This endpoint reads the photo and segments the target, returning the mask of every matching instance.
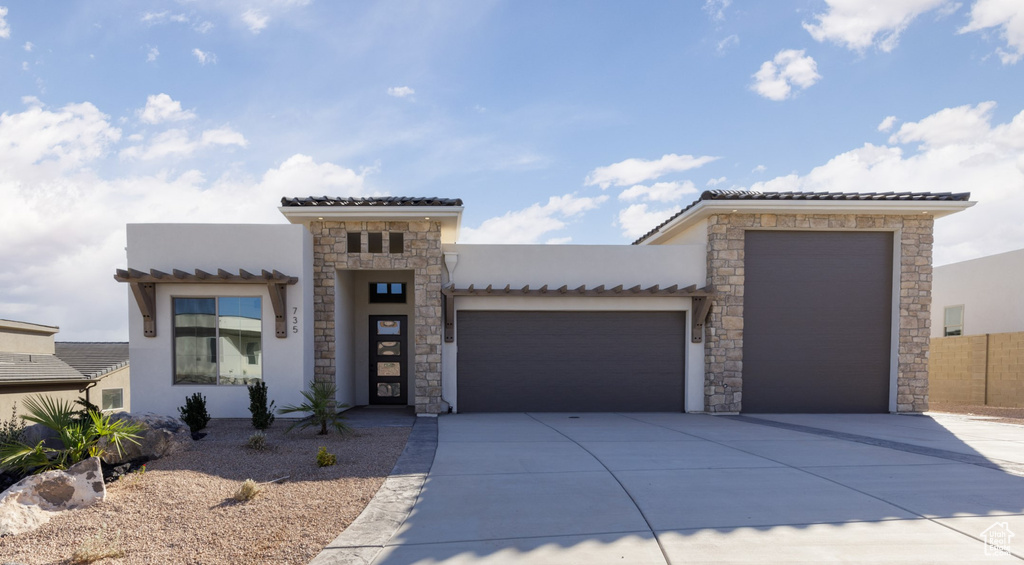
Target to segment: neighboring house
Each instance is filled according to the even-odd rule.
[[[930,381],[933,400],[942,402],[1009,407],[1024,407],[1024,249],[941,266],[934,269],[931,336]]]
[[[0,320],[0,419],[5,421],[9,419],[13,408],[17,408],[18,414],[24,414],[24,401],[28,396],[43,394],[72,402],[78,398],[96,399],[89,393],[101,377],[85,375],[55,354],[54,335],[59,331],[59,327],[7,320]]]
[[[249,417],[245,383],[263,379],[278,405],[301,402],[300,392],[312,379],[336,382],[339,401],[351,405],[385,404],[413,405],[418,413],[510,411],[869,412],[919,412],[927,409],[933,220],[972,206],[967,193],[772,193],[707,190],[699,199],[631,245],[474,245],[458,243],[463,201],[437,198],[283,198],[280,211],[293,225],[128,224],[127,267],[114,278],[131,286],[129,323],[135,410],[171,414],[195,391],[204,394],[213,417]]]
[[[97,381],[96,387],[90,390],[91,394],[90,401],[106,411],[131,411],[129,349],[127,342],[55,342],[55,353],[57,357],[87,377]]]

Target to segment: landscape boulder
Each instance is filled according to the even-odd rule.
[[[105,449],[102,460],[109,465],[119,465],[126,462],[142,462],[167,456],[185,449],[193,443],[189,429],[180,419],[149,413],[141,414],[117,413],[112,416],[112,420],[126,420],[130,422],[143,424],[146,428],[141,432],[136,444],[130,441],[122,441],[120,455],[115,447],[108,445],[103,440],[102,445]]]
[[[49,521],[53,514],[62,511],[84,507],[105,499],[106,493],[99,457],[94,457],[82,461],[65,470],[56,470],[28,476],[0,494],[0,536],[17,535],[34,529]]]

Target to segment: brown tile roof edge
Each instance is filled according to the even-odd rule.
[[[281,201],[283,207],[318,206],[372,207],[381,206],[463,206],[463,201],[457,198],[421,197],[365,197],[361,198],[328,196],[312,197],[283,197]]]
[[[699,198],[636,240],[631,244],[636,245],[655,234],[663,227],[703,201],[714,200],[826,200],[849,201],[968,201],[970,197],[970,192],[955,193],[907,192],[868,192],[864,193],[842,192],[765,192],[734,190],[707,190],[702,193]]]

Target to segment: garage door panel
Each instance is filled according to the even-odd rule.
[[[747,231],[745,259],[743,379],[743,410],[747,412],[883,412],[888,410],[892,292],[892,232],[813,232]]]
[[[457,369],[459,408],[460,412],[518,411],[681,411],[683,406],[683,378],[685,334],[685,314],[681,312],[574,312],[460,311],[457,315],[458,358]]]

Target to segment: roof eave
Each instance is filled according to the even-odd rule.
[[[20,386],[32,384],[44,385],[63,384],[86,384],[98,382],[100,378],[87,377],[80,379],[73,378],[55,379],[51,378],[35,379],[20,379],[14,380],[6,379],[0,380],[0,387],[7,386]]]
[[[789,213],[804,214],[824,213],[833,214],[928,214],[938,218],[964,210],[977,203],[973,201],[895,200],[763,200],[703,200],[644,239],[635,244],[640,245],[659,244],[713,214],[744,213],[758,213],[781,214]]]
[[[426,220],[442,222],[443,239],[445,243],[451,243],[457,240],[461,225],[463,206],[282,206],[278,209],[291,223],[305,225],[308,229],[310,222],[319,220],[332,221],[375,221],[392,220],[407,221]]]

